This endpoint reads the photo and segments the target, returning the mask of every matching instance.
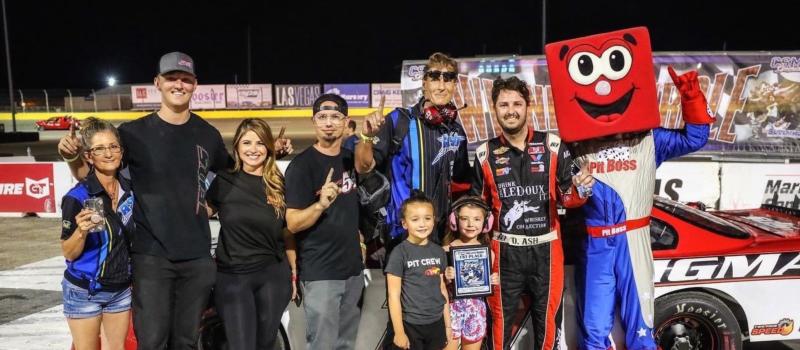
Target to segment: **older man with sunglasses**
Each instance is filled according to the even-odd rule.
[[[409,197],[412,189],[420,189],[433,200],[438,217],[436,229],[431,238],[434,242],[441,242],[445,227],[445,216],[449,211],[450,199],[469,190],[471,174],[469,164],[465,131],[458,121],[458,109],[452,101],[457,82],[458,66],[456,61],[444,54],[438,52],[431,55],[424,69],[423,96],[412,108],[397,108],[384,117],[381,109],[367,116],[362,124],[361,141],[356,148],[356,165],[363,173],[375,167],[385,173],[391,173],[392,195],[387,209],[388,213],[387,220],[388,232],[392,242],[401,242],[405,233],[400,223],[399,212],[403,201]],[[392,248],[391,242],[386,248]]]

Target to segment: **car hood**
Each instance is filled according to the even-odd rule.
[[[782,238],[796,238],[800,239],[800,216],[795,215],[777,210],[765,208],[758,209],[712,212],[713,215],[731,221],[749,229],[757,239]]]

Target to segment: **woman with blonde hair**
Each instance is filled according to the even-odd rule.
[[[214,294],[217,309],[225,325],[226,335],[230,349],[273,349],[279,327],[281,315],[295,293],[295,253],[293,236],[286,231],[285,214],[284,179],[276,163],[275,142],[269,125],[261,119],[246,119],[241,122],[236,131],[233,144],[235,165],[230,171],[217,174],[207,193],[206,198],[212,211],[218,211],[221,225],[219,242],[216,249],[217,277]]]

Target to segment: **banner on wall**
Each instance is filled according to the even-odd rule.
[[[762,154],[772,157],[796,157],[800,152],[800,52],[768,52],[654,53],[654,62],[662,127],[679,129],[683,124],[677,92],[666,69],[669,64],[679,71],[698,70],[700,83],[716,121],[711,128],[709,142],[700,152],[715,154]],[[527,121],[538,131],[557,131],[546,62],[543,56],[503,56],[459,59],[459,72],[454,97],[455,105],[460,106],[466,103],[468,107],[460,111],[460,121],[464,127],[472,149],[481,142],[498,135],[501,131],[496,123],[491,98],[492,83],[495,78],[516,75],[531,86],[531,106]],[[402,104],[409,106],[417,102],[421,96],[422,77],[425,61],[404,61],[401,73]]]
[[[52,213],[56,212],[55,189],[53,175],[53,165],[49,163],[8,164],[0,163],[0,212],[39,212]]]
[[[332,93],[340,96],[346,100],[349,108],[370,107],[370,84],[324,84],[323,89],[324,93]]]
[[[321,86],[317,84],[305,84],[283,85],[276,84],[273,88],[274,90],[274,106],[277,108],[286,108],[311,107],[313,103],[321,94]]]
[[[190,104],[190,109],[222,109],[226,108],[225,93],[225,85],[198,85],[195,89]],[[156,109],[160,107],[161,103],[161,93],[154,85],[131,85],[131,96],[134,109]]]
[[[665,162],[657,169],[656,173],[655,194],[663,197],[682,202],[701,202],[709,208],[715,208],[720,195],[720,180],[719,176],[720,168],[719,163],[713,162]]]
[[[226,108],[225,85],[198,85],[193,93],[191,101],[190,108],[195,110],[204,109],[222,109]]]
[[[763,203],[797,209],[800,205],[800,167],[796,164],[767,164],[727,163],[721,165],[721,182],[720,209],[742,209],[757,208]]]
[[[135,109],[156,109],[160,107],[161,101],[161,94],[153,84],[149,85],[131,85],[131,97],[134,110]]]
[[[272,84],[244,84],[242,85],[225,85],[226,91],[226,104],[228,108],[241,108],[245,109],[254,108],[272,108],[273,103],[272,98]]]
[[[381,96],[385,96],[385,101],[384,108],[394,108],[401,107],[403,104],[401,89],[401,84],[397,83],[380,83],[380,84],[371,84],[371,107],[376,108],[380,102]]]

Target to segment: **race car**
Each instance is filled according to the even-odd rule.
[[[794,325],[794,320],[800,318],[800,300],[794,296],[800,289],[800,210],[764,205],[760,209],[708,212],[656,196],[651,222],[651,239],[654,256],[656,309],[654,333],[661,348],[668,349],[719,349],[741,349],[743,339],[753,342],[800,339],[800,332]]]
[[[67,115],[65,116],[58,116],[49,118],[45,120],[40,120],[35,122],[37,130],[68,130],[73,123],[77,130],[80,125],[79,120],[71,116]]]
[[[800,210],[766,205],[758,209],[721,211],[706,211],[702,203],[680,203],[654,195],[654,205],[650,223],[651,245],[654,257],[655,312],[653,333],[660,348],[681,350],[702,349],[720,350],[743,349],[743,342],[782,341],[800,339],[800,332],[794,325],[794,320],[800,318],[800,300],[793,296],[800,288]],[[562,219],[567,263],[565,270],[565,286],[564,343],[571,348],[577,348],[578,336],[575,307],[575,284],[571,262],[579,249],[580,235],[575,232],[581,228],[580,219],[570,217]],[[525,315],[515,341],[520,350],[529,345],[526,323],[530,315]],[[616,344],[616,349],[624,349],[624,336],[618,318],[611,336]],[[784,348],[776,342],[770,344],[768,348]]]

